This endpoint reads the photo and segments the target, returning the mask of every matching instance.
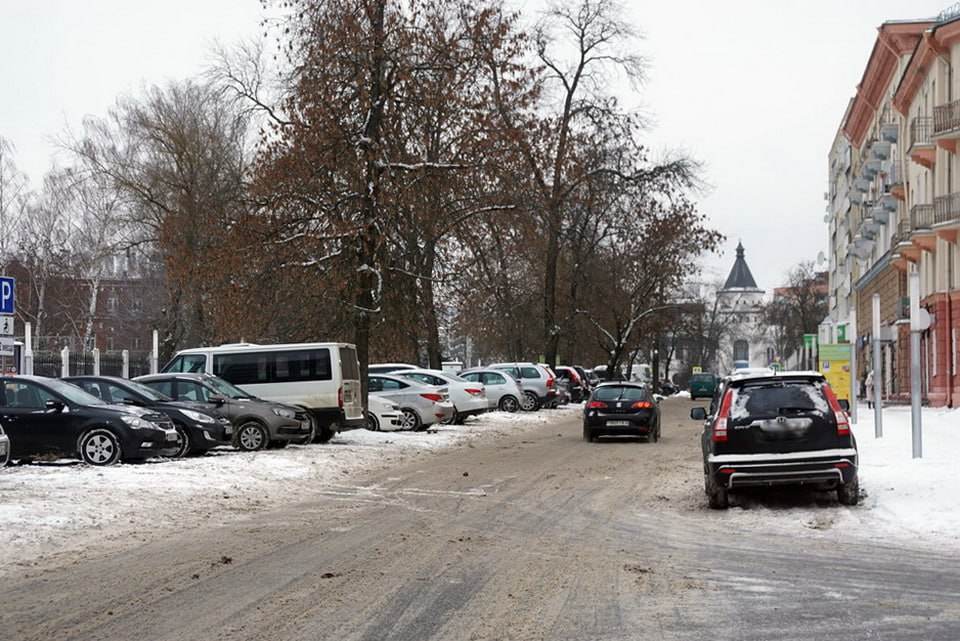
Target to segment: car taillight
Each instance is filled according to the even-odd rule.
[[[343,410],[344,404],[344,399],[343,388],[341,385],[338,389],[338,407]]]
[[[478,396],[483,394],[483,390],[482,389],[472,388],[467,388],[465,391],[470,394],[474,396]]]
[[[711,439],[714,442],[728,442],[727,426],[732,402],[733,390],[731,389],[724,394],[716,420],[714,423]]]
[[[828,401],[830,407],[834,414],[837,426],[837,436],[848,436],[850,432],[849,420],[846,413],[842,409],[836,396],[829,384],[823,384],[823,392]]]
[[[605,403],[600,401],[590,401],[587,406],[588,409],[605,409],[609,406]]]
[[[546,386],[548,389],[552,389],[555,385],[555,381],[553,377],[549,377],[546,382]]]
[[[649,409],[653,407],[653,403],[646,401],[638,401],[632,405],[632,409]]]
[[[441,402],[443,399],[443,395],[436,393],[422,393],[421,396],[426,399],[435,402]]]

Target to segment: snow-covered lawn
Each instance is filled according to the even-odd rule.
[[[178,460],[156,459],[140,464],[124,464],[99,469],[68,460],[0,469],[0,574],[19,566],[30,566],[47,555],[68,553],[82,548],[90,541],[104,542],[137,540],[168,530],[182,530],[204,522],[221,522],[237,518],[263,507],[302,500],[358,473],[393,465],[430,451],[457,446],[484,435],[504,434],[555,421],[580,410],[579,405],[559,410],[512,414],[497,412],[469,420],[465,426],[438,426],[426,432],[374,432],[358,430],[341,433],[327,445],[290,446],[285,449],[246,453],[225,449],[214,451],[205,456]]]
[[[729,519],[738,526],[807,531],[816,536],[845,538],[854,537],[888,543],[956,548],[960,541],[960,446],[960,410],[923,408],[923,459],[912,459],[910,409],[907,405],[884,408],[883,428],[884,437],[875,439],[873,412],[864,405],[859,408],[859,421],[853,428],[858,443],[862,500],[859,506],[851,508],[841,506],[831,497],[785,489],[734,499],[737,506],[718,518]]]

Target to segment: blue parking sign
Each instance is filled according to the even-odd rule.
[[[15,279],[11,277],[0,277],[0,314],[4,314],[11,315],[15,313]]]

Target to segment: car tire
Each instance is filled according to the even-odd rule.
[[[119,438],[111,430],[103,428],[97,428],[84,433],[78,441],[78,454],[82,461],[87,464],[97,466],[108,466],[117,463],[120,459],[122,453]]]
[[[529,412],[537,411],[540,409],[541,405],[539,397],[533,392],[524,392],[521,402],[521,410]]]
[[[419,416],[415,410],[409,408],[405,408],[401,410],[402,415],[400,429],[408,431],[421,431],[422,427],[422,422]]]
[[[175,429],[177,433],[177,450],[172,456],[172,458],[184,458],[192,452],[191,448],[192,446],[190,438],[186,428],[180,425],[175,425]]]
[[[312,414],[308,412],[308,419],[310,422],[310,429],[307,435],[301,439],[296,440],[291,442],[300,445],[307,445],[315,442],[318,428],[318,423],[316,418]]]
[[[855,476],[851,482],[839,485],[837,491],[838,500],[842,505],[851,506],[856,506],[859,502],[859,482],[858,477]]]
[[[583,426],[583,440],[587,442],[593,442],[597,439],[591,428],[590,429],[585,423]]]
[[[708,499],[708,504],[711,509],[720,510],[726,510],[729,506],[729,496],[727,488],[717,485],[708,474],[705,481],[706,491]]]
[[[381,428],[378,417],[372,412],[366,411],[367,421],[367,429],[370,431],[381,431]]]
[[[328,425],[319,424],[312,442],[322,444],[330,441],[337,433],[337,423],[335,422]]]
[[[516,413],[520,408],[520,403],[517,398],[511,395],[505,395],[499,401],[498,406],[498,410],[510,413]]]
[[[235,441],[237,448],[244,452],[256,451],[264,449],[269,445],[269,436],[267,430],[263,425],[256,421],[247,421],[238,428]]]
[[[462,425],[462,420],[458,411],[455,405],[453,409],[453,414],[448,418],[443,421],[442,420],[442,424],[449,425]]]

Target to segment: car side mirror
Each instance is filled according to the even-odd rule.
[[[223,406],[226,402],[226,398],[222,396],[212,396],[208,398],[208,402],[209,402],[217,406]]]
[[[846,399],[841,399],[838,401],[839,405],[844,412],[849,412],[850,408],[850,404],[848,400]]]
[[[58,413],[62,412],[65,408],[65,404],[59,401],[55,400],[47,400],[45,404],[46,411],[54,413]]]
[[[707,416],[706,409],[702,407],[695,407],[690,410],[690,419],[700,421],[706,420]]]

